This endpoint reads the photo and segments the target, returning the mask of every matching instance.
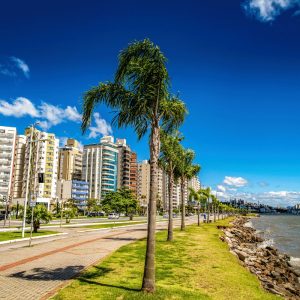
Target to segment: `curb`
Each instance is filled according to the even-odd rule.
[[[19,242],[28,241],[31,239],[29,238],[18,238],[20,239],[9,240],[0,242],[0,245],[7,244],[15,243]],[[32,240],[46,238],[59,236],[63,235],[67,235],[69,233],[56,233],[58,234],[53,234],[40,236],[32,237]]]

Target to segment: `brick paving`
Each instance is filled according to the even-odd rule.
[[[68,236],[51,241],[35,243],[33,247],[29,248],[26,243],[19,245],[0,247],[0,299],[11,300],[47,299],[59,287],[65,284],[73,277],[89,266],[95,263],[120,247],[133,241],[142,238],[146,236],[146,224],[130,227],[80,233],[72,229]],[[158,229],[166,228],[166,223],[157,224]]]

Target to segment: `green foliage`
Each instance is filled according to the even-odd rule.
[[[177,127],[183,123],[186,112],[185,104],[176,96],[170,95],[169,90],[169,78],[166,67],[166,59],[160,49],[149,40],[145,40],[132,43],[119,54],[119,64],[115,76],[114,82],[108,82],[102,83],[86,92],[84,96],[83,116],[82,129],[84,131],[88,128],[95,105],[103,103],[112,108],[116,113],[113,122],[121,127],[133,126],[139,138],[143,137],[149,128],[153,126],[154,119],[157,125],[161,124],[167,131]]]
[[[73,219],[78,213],[78,209],[75,203],[75,200],[73,199],[68,199],[63,205],[63,216],[66,220],[66,223],[70,223],[71,219]]]
[[[117,191],[107,193],[102,201],[102,207],[104,211],[108,213],[113,212],[120,214],[120,213],[124,213],[128,216],[132,215],[137,211],[138,207],[138,202],[135,196],[131,190],[126,188],[122,188]]]
[[[93,198],[89,198],[87,201],[87,206],[88,212],[100,212],[101,210],[101,206],[98,199]]]
[[[26,217],[26,221],[29,225],[31,223],[32,215],[32,210],[33,212],[33,231],[36,233],[39,228],[41,223],[49,223],[51,219],[52,221],[52,216],[50,212],[47,210],[46,206],[42,204],[38,204],[33,208],[29,207],[27,210]]]

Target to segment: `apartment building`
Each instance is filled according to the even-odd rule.
[[[116,140],[116,144],[118,151],[118,189],[123,187],[131,189],[134,193],[135,194],[137,194],[137,158],[136,153],[132,152],[131,148],[126,144],[126,139],[118,139]]]
[[[89,182],[89,198],[103,199],[106,193],[112,191],[116,191],[118,186],[118,148],[114,142],[114,138],[111,136],[105,136],[100,139],[100,143],[96,144],[86,145],[84,146],[83,155],[82,180]]]
[[[0,203],[5,204],[6,202],[12,194],[13,185],[12,184],[13,173],[14,159],[14,152],[15,148],[17,131],[15,127],[10,127],[0,126]]]
[[[146,160],[143,161],[137,164],[137,195],[141,206],[146,206],[149,201],[150,195],[150,163]],[[166,174],[163,170],[159,169],[158,172],[158,196],[156,200],[157,200],[158,206],[163,207],[161,208],[165,207],[165,203],[167,200],[167,178]]]
[[[82,174],[82,157],[83,153],[81,149],[79,147],[79,143],[77,140],[73,139],[67,139],[67,142],[65,146],[59,149],[59,154],[58,175],[58,179],[61,180],[81,180]]]
[[[136,196],[137,194],[137,187],[138,169],[137,158],[137,154],[134,152],[131,153],[130,162],[130,180],[129,187],[133,192]]]
[[[89,193],[89,183],[85,181],[77,180],[68,180],[60,179],[62,180],[58,180],[57,187],[57,196],[59,201],[66,201],[69,199],[73,199],[79,210],[85,210],[87,206],[87,202]]]
[[[21,198],[22,194],[22,187],[24,170],[25,156],[26,140],[26,136],[24,135],[18,135],[16,139],[15,149],[14,156],[14,163],[13,178],[12,183],[13,181],[13,198]]]
[[[58,169],[58,160],[59,140],[55,138],[55,134],[40,131],[32,128],[28,128],[24,131],[27,138],[25,149],[25,153],[22,188],[22,198],[25,198],[26,194],[26,184],[29,179],[29,185],[30,197],[37,200],[37,202],[45,203],[50,207],[50,202],[56,198],[57,181],[58,175],[57,173]],[[32,142],[30,140],[31,130],[34,130]],[[29,161],[29,157],[30,147],[31,149],[31,161]],[[28,167],[29,169],[29,178],[28,175]]]

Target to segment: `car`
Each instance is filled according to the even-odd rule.
[[[119,214],[113,213],[111,213],[108,215],[108,219],[119,219]]]
[[[166,218],[168,218],[168,214],[164,214],[163,217],[164,218],[168,219]]]

